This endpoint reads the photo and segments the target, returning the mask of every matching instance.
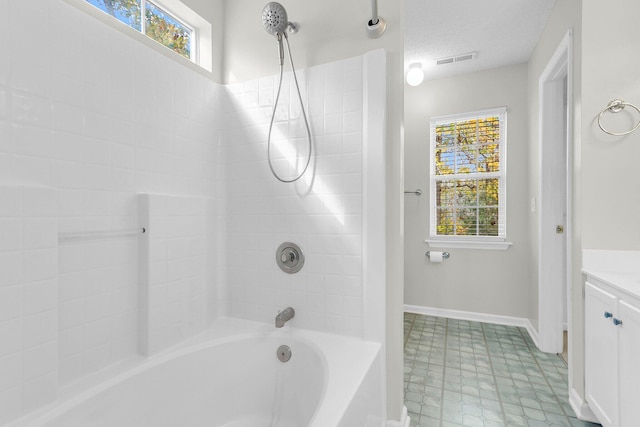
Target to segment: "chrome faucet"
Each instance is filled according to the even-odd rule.
[[[293,318],[295,314],[295,310],[291,307],[288,307],[278,313],[275,319],[275,327],[278,328],[282,328],[285,324],[285,323]]]

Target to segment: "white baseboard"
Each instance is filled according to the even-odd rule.
[[[503,325],[522,327],[526,328],[534,343],[539,349],[538,340],[538,334],[529,319],[525,318],[464,311],[463,311],[412,305],[404,304],[404,312],[440,317],[443,317],[460,320],[464,320]]]
[[[600,423],[586,402],[582,398],[574,388],[571,388],[569,394],[569,403],[576,415],[578,419],[585,421],[596,423]]]
[[[406,406],[403,406],[402,414],[401,417],[400,421],[396,421],[388,420],[386,424],[386,427],[409,427],[410,425],[410,418],[408,415]]]

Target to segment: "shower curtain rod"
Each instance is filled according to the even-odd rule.
[[[373,38],[377,38],[381,36],[384,32],[386,28],[386,24],[383,18],[378,15],[378,9],[377,0],[372,0],[371,4],[372,6],[372,19],[368,20],[366,29],[368,37]]]
[[[372,0],[372,18],[369,25],[373,25],[377,24],[379,20],[378,11],[377,0]]]

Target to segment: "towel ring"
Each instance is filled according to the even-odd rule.
[[[640,128],[640,118],[633,128],[625,132],[613,132],[608,130],[604,128],[601,121],[604,113],[608,111],[612,113],[617,113],[623,110],[627,106],[633,108],[640,115],[640,109],[636,106],[634,104],[628,103],[623,100],[619,99],[614,99],[608,104],[606,108],[602,110],[598,117],[598,124],[601,130],[610,135],[617,136],[622,136],[627,135],[631,133]]]

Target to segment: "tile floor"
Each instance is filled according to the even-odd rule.
[[[441,318],[405,313],[404,365],[405,404],[411,418],[411,426],[463,426],[467,427],[522,426],[598,426],[577,420],[568,402],[567,379],[567,367],[561,356],[539,352],[524,328]]]

